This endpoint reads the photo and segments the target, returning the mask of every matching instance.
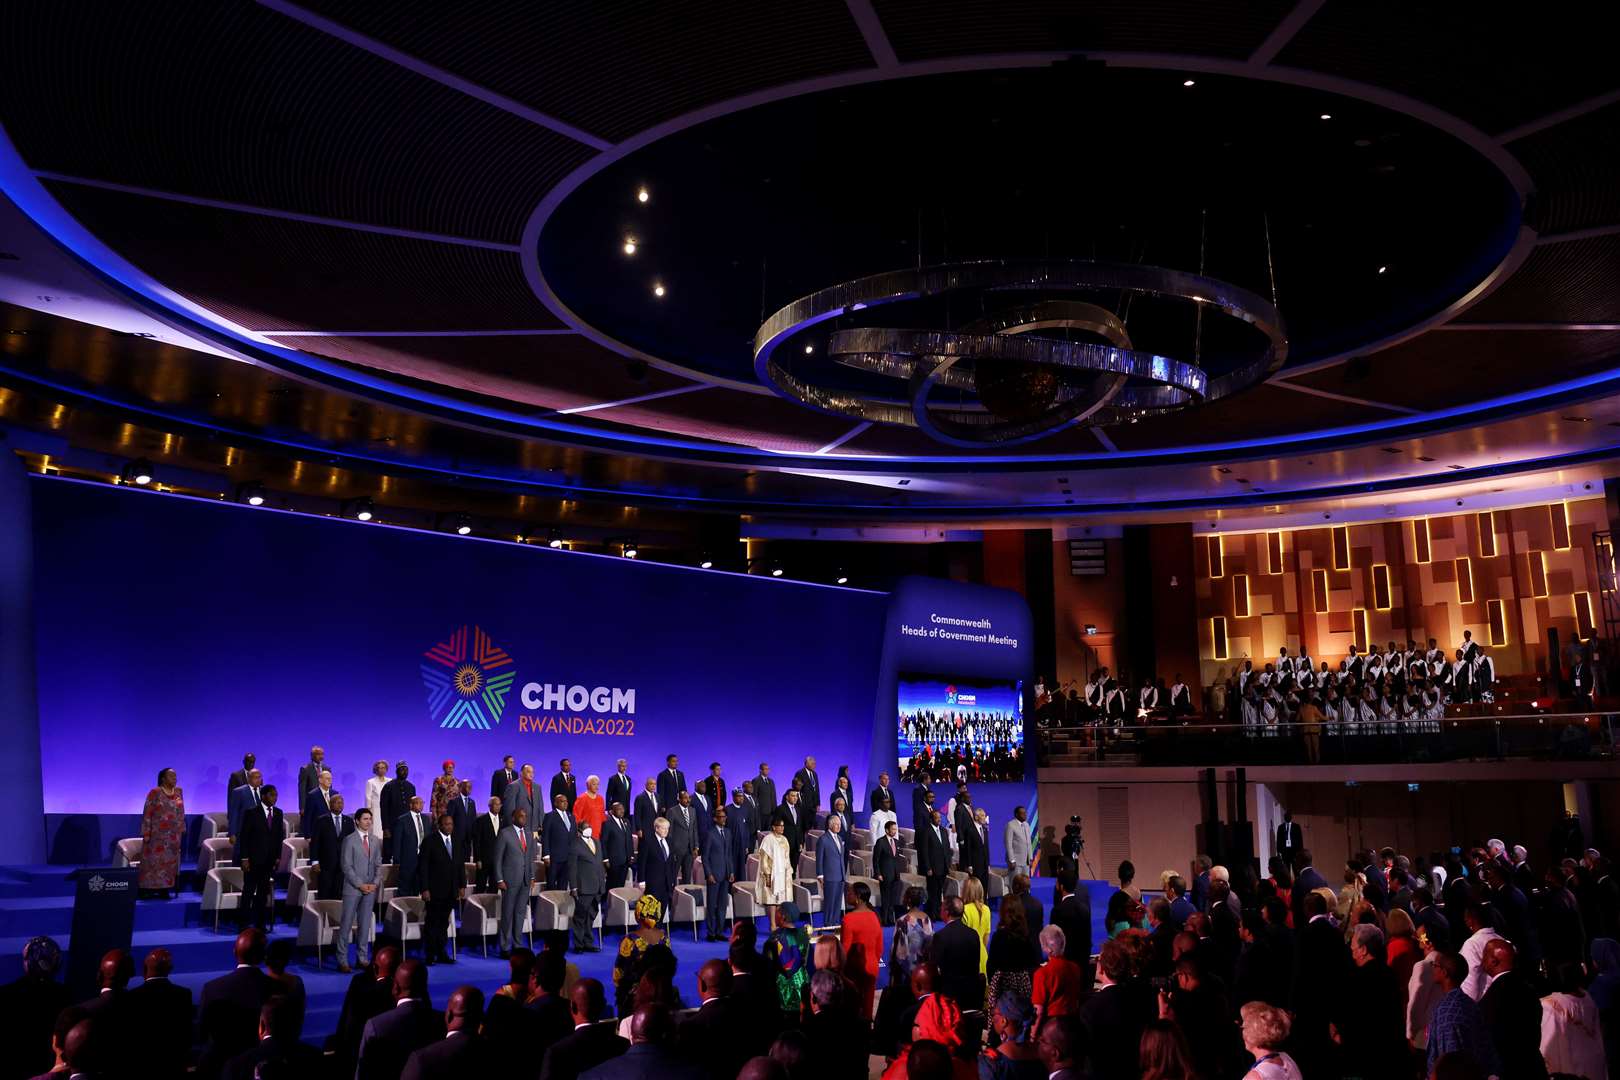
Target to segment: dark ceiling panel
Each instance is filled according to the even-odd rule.
[[[1389,411],[1315,397],[1265,383],[1221,403],[1180,414],[1142,420],[1138,423],[1108,427],[1105,434],[1121,450],[1129,451],[1219,442],[1242,442],[1249,439],[1303,434],[1322,429],[1391,419]]]
[[[482,337],[297,337],[281,339],[281,344],[354,364],[472,393],[552,409],[565,409],[659,393],[691,385],[689,381],[643,365],[638,378],[623,357],[577,334],[561,335]]]
[[[0,80],[0,121],[32,168],[243,204],[470,238],[516,243],[528,216],[550,187],[594,152],[575,141],[390,64],[255,4],[166,5],[5,4],[1,36],[10,43],[7,78]]]
[[[1449,111],[1488,132],[1501,132],[1613,89],[1619,83],[1612,45],[1620,31],[1620,11],[1612,5],[1583,6],[1576,21],[1555,8],[1538,14],[1513,4],[1458,5],[1413,3],[1402,0],[1329,0],[1274,60],[1278,66],[1306,68],[1390,89]]]
[[[593,134],[615,141],[683,113],[769,87],[872,66],[872,60],[843,0],[802,0],[791,5],[723,0],[676,4],[641,0],[596,4],[520,0],[454,5],[428,0],[376,4],[363,0],[320,0],[307,6],[353,29]]]
[[[587,414],[593,421],[632,425],[697,438],[744,445],[780,452],[810,453],[837,439],[851,426],[851,422],[809,410],[773,396],[717,387],[642,403],[600,410]]]
[[[1537,187],[1531,224],[1544,233],[1564,231],[1620,223],[1620,117],[1620,104],[1615,104],[1512,142],[1508,147],[1528,169]]]
[[[144,271],[200,304],[249,329],[360,330],[542,329],[561,325],[527,287],[516,253],[411,239],[202,207],[53,182],[50,192],[89,229]]]
[[[948,56],[1024,52],[1147,51],[1238,58],[1249,56],[1293,6],[1293,0],[1265,0],[1226,8],[1193,0],[1155,0],[1133,3],[1128,0],[1065,4],[1027,0],[981,0],[947,3],[935,0],[875,0],[874,5],[899,58],[904,61],[935,59]]]
[[[1499,397],[1611,367],[1620,351],[1620,331],[1432,331],[1413,340],[1354,361],[1293,378],[1293,382],[1325,391],[1419,409],[1434,409]]]
[[[1620,322],[1620,235],[1538,245],[1523,266],[1504,284],[1459,319],[1463,322],[1520,322],[1559,323]]]

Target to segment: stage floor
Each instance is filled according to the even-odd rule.
[[[232,969],[233,926],[223,923],[216,935],[211,916],[202,916],[199,893],[183,892],[178,899],[138,902],[133,947],[137,972],[147,951],[160,946],[168,948],[174,957],[173,981],[191,988],[196,998],[205,982]],[[67,866],[0,867],[0,983],[20,976],[22,947],[33,935],[47,935],[69,950],[73,892]],[[308,1000],[304,1040],[319,1047],[336,1027],[349,978],[336,972],[331,952],[327,950],[324,970],[316,969],[313,949],[299,954],[291,970],[304,979]],[[431,968],[430,989],[434,1005],[441,1006],[453,987],[472,983],[489,994],[505,982],[509,966],[495,956],[493,940],[487,960],[478,944],[463,949],[457,964]],[[704,960],[725,955],[725,945],[693,939],[691,928],[678,923],[669,937],[680,964],[677,987],[689,1004],[696,1004],[695,972]],[[613,960],[620,935],[615,931],[604,934],[604,952],[569,956],[583,976],[599,978],[610,987]],[[1107,882],[1086,881],[1092,903],[1094,943],[1104,940],[1103,915],[1114,886]],[[1049,878],[1034,880],[1032,893],[1049,913],[1054,882]],[[296,926],[283,923],[271,931],[274,938],[296,936]],[[879,985],[887,984],[887,971],[880,972]],[[885,930],[885,951],[892,934]]]

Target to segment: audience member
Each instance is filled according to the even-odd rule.
[[[221,1073],[223,1080],[256,1080],[267,1066],[279,1066],[290,1076],[294,1070],[318,1071],[322,1063],[321,1054],[299,1042],[298,1034],[302,1021],[299,1005],[284,997],[272,996],[260,1009],[257,1022],[257,1044],[228,1061]]]
[[[1290,1034],[1290,1021],[1288,1012],[1262,1002],[1255,1001],[1244,1004],[1241,1009],[1241,1032],[1244,1049],[1253,1059],[1253,1065],[1244,1076],[1244,1080],[1303,1080],[1301,1069],[1283,1048]]]
[[[443,1020],[445,1035],[441,1039],[415,1049],[406,1061],[401,1080],[450,1080],[461,1077],[482,1075],[490,1063],[485,1042],[480,1034],[484,1010],[484,995],[476,987],[465,985],[456,989],[448,999]]]
[[[1095,1080],[1135,1080],[1139,1073],[1138,1056],[1142,1029],[1155,1014],[1151,987],[1134,972],[1130,947],[1121,939],[1104,942],[1098,961],[1097,988],[1083,1001],[1078,1014],[1087,1031],[1090,1049],[1091,1075]]]
[[[394,1007],[372,1018],[364,1028],[358,1052],[356,1080],[392,1080],[400,1074],[412,1053],[445,1036],[445,1021],[432,1007],[428,997],[428,970],[425,964],[412,958],[402,961],[394,972],[393,991]]]
[[[660,1004],[640,1005],[630,1017],[630,1046],[623,1053],[580,1073],[581,1080],[706,1080],[709,1074],[699,1067],[682,1060],[673,1048],[675,1027],[670,1008]]]
[[[54,1029],[59,1016],[70,1005],[68,989],[55,978],[63,956],[57,941],[45,936],[36,936],[27,941],[22,950],[22,975],[0,988],[0,1014],[14,1027],[3,1075],[10,1077],[28,1077],[51,1069],[53,1061],[60,1061],[59,1045],[66,1035],[64,1030],[58,1036]]]
[[[191,990],[172,982],[173,959],[169,949],[159,947],[150,951],[144,959],[142,984],[128,992],[127,1003],[131,1030],[139,1034],[144,1061],[157,1070],[176,1074],[183,1073],[188,1063],[195,1010]],[[289,1003],[298,1024],[302,1021],[303,999]]]
[[[929,958],[944,978],[939,991],[962,1007],[980,1009],[985,1001],[984,984],[979,962],[981,945],[979,935],[963,921],[964,906],[961,897],[948,897],[943,904],[942,913],[944,925],[934,933],[929,949]]]
[[[202,1071],[209,1074],[217,1072],[224,1063],[252,1048],[257,1041],[260,1012],[277,985],[260,968],[265,956],[266,944],[264,932],[249,927],[238,934],[235,944],[236,969],[205,983],[200,998],[199,1035],[203,1045]]]
[[[1603,1080],[1609,1073],[1598,1006],[1586,989],[1584,973],[1579,964],[1565,963],[1551,973],[1551,992],[1542,998],[1540,1049],[1547,1072],[1555,1076]]]
[[[1433,1011],[1428,1028],[1428,1064],[1432,1071],[1441,1058],[1454,1052],[1462,1054],[1487,1075],[1501,1075],[1494,1045],[1475,999],[1463,989],[1470,976],[1468,961],[1456,953],[1441,953],[1436,961],[1435,972],[1442,994]]]

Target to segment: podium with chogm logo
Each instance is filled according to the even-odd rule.
[[[130,949],[134,927],[138,867],[83,867],[72,874],[76,884],[66,980],[73,1001],[82,1001],[94,996],[98,989],[98,968],[102,957],[112,949]]]

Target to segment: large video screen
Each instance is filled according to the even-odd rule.
[[[1020,781],[1025,777],[1024,723],[1021,681],[974,678],[901,672],[898,681],[898,768],[903,782],[919,781],[985,783]]]

